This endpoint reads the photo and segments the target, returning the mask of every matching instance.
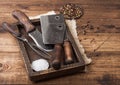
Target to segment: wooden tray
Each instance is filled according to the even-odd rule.
[[[64,62],[59,70],[54,70],[51,66],[48,70],[37,72],[36,72],[31,69],[31,62],[29,57],[32,56],[38,56],[25,42],[19,41],[20,49],[21,47],[21,52],[23,56],[23,58],[26,68],[28,75],[30,79],[30,80],[35,81],[41,80],[45,80],[53,78],[60,76],[61,76],[74,73],[79,72],[83,72],[85,69],[85,65],[84,61],[81,56],[80,52],[78,51],[78,47],[74,41],[73,42],[73,37],[70,33],[68,30],[68,32],[69,40],[71,41],[73,49],[74,49],[74,62],[73,64],[65,65]],[[19,23],[14,23],[13,26],[17,27],[22,34],[27,37],[28,40],[32,42],[32,40],[28,37],[23,28]],[[40,23],[39,19],[35,20],[31,20],[32,22],[36,27],[37,28],[40,30]]]

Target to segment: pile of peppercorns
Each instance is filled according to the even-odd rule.
[[[80,6],[70,3],[68,4],[67,4],[60,8],[60,13],[64,15],[64,18],[69,19],[79,19],[83,14],[83,10]]]

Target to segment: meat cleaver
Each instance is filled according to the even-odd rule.
[[[44,45],[45,44],[55,44],[54,48],[53,52],[54,50],[52,65],[53,68],[57,70],[58,69],[61,67],[61,62],[62,52],[63,48],[62,50],[62,45],[64,42],[64,40],[66,32],[66,26],[64,18],[62,14],[58,14],[54,15],[42,16],[40,18],[41,24],[41,28],[43,40]]]
[[[41,28],[43,40],[44,45],[45,44],[50,44],[63,43],[65,34],[66,27],[64,18],[62,14],[58,14],[54,15],[42,16],[40,18],[41,24]]]
[[[24,27],[27,33],[28,33],[28,37],[29,36],[33,39],[36,44],[41,50],[48,51],[52,51],[53,47],[53,45],[45,45],[43,42],[42,35],[38,30],[38,28],[37,30],[33,24],[32,24],[27,16],[28,15],[25,15],[22,11],[16,10],[12,12],[13,17],[15,17],[18,21],[19,19],[19,21],[23,26],[24,24]]]

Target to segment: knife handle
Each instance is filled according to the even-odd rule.
[[[3,22],[2,25],[3,29],[4,29],[12,34],[13,34],[17,37],[21,36],[21,34],[13,30],[10,24],[6,22]]]
[[[53,59],[52,63],[52,67],[57,70],[58,69],[61,67],[61,63],[62,51],[62,45],[60,44],[55,44],[54,51]]]
[[[19,10],[14,10],[12,13],[13,17],[17,19],[22,25],[24,25],[26,32],[28,33],[36,29],[35,28],[34,26],[29,19],[25,13]]]
[[[72,47],[69,41],[64,41],[64,45],[62,46],[64,46],[65,56],[65,62],[66,64],[70,64],[74,62],[73,59],[73,52]]]

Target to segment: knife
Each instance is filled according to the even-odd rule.
[[[65,20],[68,28],[68,30],[72,36],[77,46],[74,45],[74,47],[76,47],[76,49],[78,49],[80,54],[82,57],[86,65],[90,64],[92,61],[92,59],[87,57],[86,52],[85,54],[85,50],[79,40],[76,32],[76,27],[77,29],[76,25],[76,21],[74,20]],[[71,42],[73,41],[72,39]],[[79,61],[81,61],[80,59]],[[75,52],[76,52],[76,51],[75,50]],[[74,49],[75,49],[75,48],[74,48]]]
[[[39,30],[35,28],[35,27],[31,22],[27,16],[26,14],[21,11],[17,10],[16,10],[12,12],[13,17],[15,18],[24,26],[25,30],[28,34],[28,36],[30,36],[38,47],[43,50],[48,51],[52,51],[53,47],[53,45],[45,45],[43,42],[42,35],[39,31]]]

